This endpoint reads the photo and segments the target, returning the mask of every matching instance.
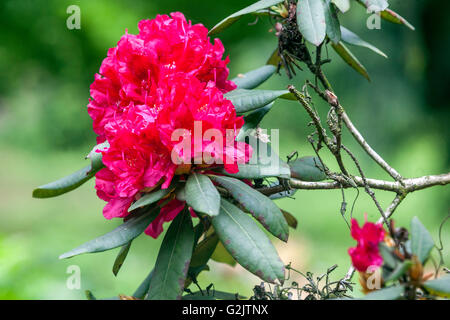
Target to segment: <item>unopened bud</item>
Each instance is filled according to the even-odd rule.
[[[328,102],[331,105],[337,107],[339,104],[337,96],[332,92],[328,90],[325,91]]]

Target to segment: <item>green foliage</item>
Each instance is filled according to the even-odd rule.
[[[450,298],[450,275],[447,274],[439,278],[431,280],[426,281],[423,285],[431,294],[442,297],[449,298]]]
[[[85,253],[91,253],[100,252],[116,248],[127,244],[132,240],[139,236],[147,227],[159,214],[159,207],[155,207],[135,214],[122,224],[110,232],[91,241],[87,242],[72,250],[61,255],[59,258],[64,259]]]
[[[417,217],[414,217],[411,222],[411,250],[413,254],[417,256],[419,260],[423,263],[428,259],[429,255],[435,244],[430,234],[423,224],[420,221]]]
[[[206,214],[210,216],[216,216],[219,214],[220,200],[220,196],[217,190],[214,186],[208,176],[196,173],[192,173],[189,177],[186,183],[185,191],[187,204],[193,208],[197,212]]]
[[[222,31],[231,25],[245,15],[255,13],[259,11],[278,4],[285,0],[260,0],[249,6],[229,16],[220,22],[216,25],[209,31],[209,35],[213,35],[218,33]]]
[[[305,39],[316,46],[318,46],[324,41],[326,34],[327,24],[326,26],[325,11],[326,7],[323,0],[298,0],[297,5],[297,22],[300,33],[304,36]],[[330,25],[331,29],[334,26]]]
[[[229,191],[231,195],[242,207],[246,209],[271,233],[278,238],[286,242],[287,242],[289,233],[288,225],[283,215],[280,210],[273,201],[268,198],[245,183],[235,178],[220,176],[211,176],[212,180]]]
[[[239,264],[262,279],[268,282],[273,283],[277,282],[284,283],[284,265],[272,244],[265,234],[260,230],[253,220],[238,208],[222,198],[220,214],[212,219],[212,224],[220,240],[227,250]]]
[[[181,299],[182,294],[194,244],[194,235],[192,221],[188,211],[185,210],[177,216],[171,224],[165,236],[159,252],[152,277],[150,281],[149,289],[147,299],[154,300],[168,300]]]
[[[235,108],[237,113],[240,114],[255,110],[263,107],[269,104],[279,98],[292,99],[290,92],[287,90],[255,90],[237,89],[225,94],[225,97],[232,102]]]
[[[396,300],[400,299],[403,295],[405,290],[404,286],[398,285],[400,286],[395,286],[389,287],[374,291],[366,295],[363,299],[364,300]]]
[[[290,167],[291,171],[291,177],[298,179],[305,181],[321,181],[326,179],[326,175],[323,167],[320,161],[317,157],[309,156],[299,158],[295,160],[288,163]]]
[[[132,243],[132,241],[131,241],[126,244],[122,246],[114,262],[113,268],[112,270],[114,275],[117,276],[117,275],[121,268],[127,256]]]
[[[238,89],[253,89],[257,87],[263,83],[267,80],[274,74],[276,70],[275,66],[271,65],[266,65],[259,68],[238,76],[231,80],[236,84]]]

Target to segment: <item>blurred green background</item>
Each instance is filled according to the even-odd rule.
[[[201,23],[210,28],[223,18],[253,2],[248,0],[206,1],[194,0],[148,1],[2,0],[0,6],[0,299],[84,299],[84,290],[91,289],[98,297],[111,297],[119,293],[131,294],[153,266],[162,237],[157,240],[144,236],[134,241],[128,258],[118,276],[114,278],[111,269],[117,251],[81,256],[62,261],[58,260],[58,255],[117,226],[121,221],[106,221],[101,213],[104,203],[96,197],[92,180],[75,191],[58,198],[43,200],[31,199],[32,188],[68,174],[85,165],[84,157],[96,142],[86,110],[90,85],[108,49],[114,46],[127,28],[130,33],[136,33],[138,20],[154,17],[158,13],[181,11],[195,23]],[[341,102],[370,144],[406,177],[448,172],[450,166],[449,137],[450,44],[448,40],[450,2],[436,0],[412,1],[390,0],[391,8],[405,16],[416,28],[415,33],[404,27],[382,22],[382,30],[367,30],[366,25],[367,14],[364,9],[353,2],[351,11],[340,17],[341,23],[387,53],[388,60],[362,48],[351,48],[367,68],[373,81],[369,83],[348,67],[330,49],[329,56],[334,62],[325,66],[325,70]],[[334,264],[340,265],[333,277],[342,277],[351,263],[346,250],[355,244],[339,212],[341,200],[341,191],[298,191],[293,199],[279,200],[279,205],[296,216],[300,223],[286,245],[274,239],[283,261],[305,272],[321,273]],[[220,34],[230,58],[231,77],[263,65],[275,47],[278,40],[268,30],[273,26],[268,19],[260,19],[256,25],[247,25],[255,20],[249,16]],[[293,102],[278,101],[261,126],[267,128],[280,128],[281,152],[283,158],[295,149],[301,155],[311,155],[312,151],[305,138],[312,129],[307,127],[309,120],[301,107]],[[440,222],[449,214],[450,196],[449,187],[437,187],[410,195],[396,213],[397,225],[409,226],[411,216],[418,215],[437,241]],[[203,288],[213,282],[216,289],[251,295],[251,288],[261,281],[242,269],[211,263],[211,272],[206,272],[198,279]],[[346,134],[344,141],[358,157],[367,176],[389,179]],[[378,219],[377,209],[362,191],[355,205],[354,215],[362,221],[365,212],[371,221]],[[81,30],[69,30],[66,26],[67,6],[77,4],[81,10]],[[66,287],[67,269],[72,264],[81,268],[81,290],[70,290]],[[264,88],[285,88],[289,82],[284,75],[273,77]],[[444,255],[449,262],[450,224],[443,228]],[[300,88],[309,74],[300,72],[292,82]],[[387,207],[393,194],[377,192],[380,201]],[[356,195],[355,190],[347,190],[345,194],[350,206]],[[327,107],[318,101],[316,105],[325,119]],[[333,169],[334,161],[324,153],[324,157]]]

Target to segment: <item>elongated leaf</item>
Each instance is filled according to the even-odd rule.
[[[194,281],[197,282],[197,278],[201,272],[205,271],[209,271],[210,269],[208,265],[200,265],[202,266],[194,267],[190,266],[188,270],[187,275],[184,286],[184,288],[188,288]]]
[[[395,268],[399,262],[397,258],[394,255],[392,251],[385,243],[381,242],[379,245],[379,250],[381,255],[383,259],[383,264],[391,269],[395,269]]]
[[[417,217],[413,217],[410,230],[411,234],[411,250],[413,254],[417,256],[421,263],[423,263],[429,258],[430,253],[434,246],[434,242],[430,234],[423,224],[420,221]]]
[[[103,150],[109,147],[109,144],[106,140],[105,142],[94,147],[91,151],[85,158],[91,160],[91,164],[85,167],[70,175],[53,182],[47,184],[39,187],[33,190],[32,196],[35,198],[44,198],[55,197],[63,194],[73,190],[80,186],[93,177],[100,169],[104,167],[102,160],[102,154],[96,151],[99,150]]]
[[[384,11],[380,12],[380,15],[383,19],[392,23],[405,25],[405,26],[414,31],[415,29],[415,27],[411,24],[404,18],[397,13],[389,9],[385,9]]]
[[[246,73],[239,76],[231,80],[237,85],[237,88],[242,89],[253,89],[257,87],[263,83],[273,75],[276,71],[276,67],[272,65],[266,65],[259,68]]]
[[[327,36],[329,37],[332,42],[337,43],[341,40],[341,34],[340,25],[335,7],[334,6],[331,2],[331,0],[325,0],[324,10],[325,10],[326,32]]]
[[[341,41],[337,44],[331,43],[331,44],[333,48],[346,63],[363,76],[368,80],[370,81],[370,78],[368,74],[366,69],[353,54]]]
[[[215,216],[219,214],[220,200],[220,195],[209,178],[204,175],[196,173],[192,173],[188,178],[185,188],[185,192],[187,204],[192,207],[194,211],[206,214],[210,216]]]
[[[398,264],[397,267],[385,277],[383,275],[383,278],[385,282],[394,281],[398,279],[406,273],[412,265],[412,263],[410,260],[406,260]]]
[[[442,297],[449,298],[450,298],[450,275],[448,274],[439,278],[431,280],[426,281],[423,285],[431,294]]]
[[[356,0],[365,6],[366,8],[370,10],[370,12],[379,12],[387,9],[389,5],[387,1],[388,0]]]
[[[255,179],[269,177],[277,177],[285,179],[290,179],[290,168],[287,163],[282,160],[271,148],[270,144],[265,143],[258,139],[257,140],[257,145],[252,144],[253,150],[252,156],[248,164],[238,164],[239,172],[234,174],[228,174],[225,170],[221,170],[221,173],[240,179]]]
[[[46,198],[55,197],[63,194],[73,190],[80,186],[93,177],[94,177],[98,170],[92,170],[91,164],[74,173],[58,180],[39,187],[34,190],[32,196],[35,198]]]
[[[278,4],[285,0],[261,0],[231,15],[224,19],[216,25],[209,31],[209,35],[213,35],[218,33],[222,31],[237,21],[243,16],[245,15],[254,13],[260,10],[265,9]]]
[[[290,213],[282,209],[281,210],[281,211],[285,218],[290,228],[296,229],[298,224],[298,222],[296,218]]]
[[[280,65],[281,59],[279,52],[278,46],[273,52],[269,58],[266,63],[268,65],[272,65],[278,68],[279,64],[281,69],[282,65]]]
[[[351,31],[342,26],[339,28],[341,28],[342,40],[345,42],[356,46],[365,47],[382,56],[386,58],[387,58],[387,55],[377,48],[369,43],[363,40],[357,35]]]
[[[173,180],[170,185],[167,189],[160,189],[156,191],[146,194],[139,199],[135,202],[129,207],[128,212],[130,212],[139,208],[155,203],[163,198],[167,195],[174,190],[177,185],[178,181],[178,179],[174,177]]]
[[[232,196],[239,204],[245,208],[272,234],[283,241],[287,242],[289,233],[289,227],[282,213],[272,200],[249,186],[245,183],[234,178],[222,176],[211,176],[212,180],[229,191]]]
[[[153,268],[150,272],[136,290],[133,294],[133,297],[140,299],[144,299],[148,292],[149,287],[151,279],[153,275],[154,270]]]
[[[211,257],[216,248],[219,241],[218,236],[214,233],[203,240],[196,246],[191,260],[190,267],[199,267],[205,265]]]
[[[363,299],[364,300],[396,300],[402,297],[404,293],[405,288],[403,286],[399,285],[397,286],[389,287],[374,291],[366,295]]]
[[[132,241],[129,242],[123,246],[121,248],[115,260],[112,271],[116,277],[121,268],[128,254],[129,250],[131,246]]]
[[[233,267],[237,264],[236,260],[234,259],[226,249],[220,240],[219,242],[216,247],[216,248],[211,257],[211,259],[217,262],[227,264]]]
[[[92,164],[92,168],[95,170],[101,169],[104,166],[102,162],[102,153],[99,151],[104,151],[108,149],[110,146],[108,141],[106,141],[102,143],[95,146],[87,156],[86,158],[90,159]]]
[[[348,11],[350,8],[350,0],[332,0],[333,3],[337,6],[340,11],[344,13]]]
[[[244,117],[244,124],[240,130],[238,135],[236,139],[238,141],[243,141],[243,140],[247,134],[248,136],[251,132],[253,130],[258,126],[266,114],[270,111],[273,106],[273,102],[269,104],[250,113]]]
[[[235,108],[237,113],[241,114],[250,111],[261,108],[265,106],[279,98],[292,99],[292,96],[288,90],[257,90],[237,89],[232,91],[225,94],[225,97],[232,102]]]
[[[318,46],[324,41],[326,33],[326,29],[325,14],[324,4],[323,0],[298,0],[297,7],[297,22],[300,33],[304,36],[305,39],[316,46]]]
[[[87,300],[97,300],[97,299],[94,295],[90,290],[86,290],[85,293]]]
[[[172,222],[162,242],[155,266],[153,275],[150,282],[147,299],[152,300],[168,300],[181,299],[181,295],[183,291],[186,277],[190,262],[194,243],[194,232],[191,218],[188,211],[184,210]]]
[[[326,174],[324,173],[324,169],[320,161],[317,157],[309,156],[299,158],[293,161],[289,162],[292,177],[304,181],[310,181],[312,182],[326,180]]]
[[[93,240],[89,241],[70,251],[61,255],[59,258],[63,259],[86,253],[91,253],[100,252],[116,248],[126,244],[141,234],[147,227],[159,214],[159,207],[156,207],[142,214],[136,214],[136,216],[131,218],[110,232]]]
[[[264,233],[251,218],[235,206],[222,198],[220,214],[212,219],[212,223],[217,234],[227,250],[239,264],[265,281],[272,283],[278,282],[282,284],[284,281],[284,265],[271,242]]]

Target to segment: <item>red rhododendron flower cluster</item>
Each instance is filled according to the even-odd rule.
[[[96,174],[96,187],[98,196],[108,202],[103,211],[105,218],[127,217],[129,206],[144,192],[156,187],[167,188],[179,166],[172,161],[171,154],[178,141],[172,141],[172,134],[178,129],[194,130],[194,121],[201,121],[202,130],[215,129],[222,133],[225,141],[226,130],[233,130],[232,144],[214,153],[214,158],[223,161],[226,171],[237,172],[237,163],[248,161],[250,149],[244,143],[233,142],[243,123],[243,117],[237,117],[233,104],[222,95],[235,88],[235,84],[227,79],[229,72],[227,67],[228,57],[223,61],[224,47],[217,38],[212,45],[207,35],[208,31],[203,25],[193,25],[180,13],[173,13],[169,16],[159,14],[155,19],[139,21],[139,35],[125,34],[114,48],[110,49],[91,87],[91,99],[88,106],[88,113],[92,117],[94,131],[98,134],[97,143],[107,140],[110,146],[102,151],[105,167]],[[174,199],[165,206],[158,217],[145,231],[155,238],[161,233],[163,222],[172,220],[184,207],[185,203]],[[200,144],[203,152],[211,142],[201,140]],[[180,157],[194,157],[178,151]],[[224,161],[225,156],[233,161]]]
[[[366,222],[361,229],[356,219],[352,219],[351,224],[351,235],[357,242],[357,246],[348,250],[349,254],[351,257],[352,263],[356,270],[366,273],[369,267],[378,267],[382,265],[383,259],[379,251],[379,243],[383,241],[385,236],[385,231],[381,224],[377,224]]]

